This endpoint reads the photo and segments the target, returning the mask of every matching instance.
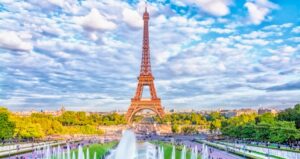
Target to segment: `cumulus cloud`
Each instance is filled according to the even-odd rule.
[[[215,0],[209,1],[205,0],[201,0],[199,1],[198,2],[198,3],[204,11],[205,11],[213,15],[218,16],[224,16],[230,13],[229,7],[228,7],[230,3],[230,1],[228,0]]]
[[[76,16],[75,21],[85,29],[88,30],[101,30],[99,31],[108,30],[112,30],[116,29],[117,25],[113,22],[109,20],[100,13],[97,9],[93,8],[90,12],[90,13],[85,16],[81,17],[77,17]]]
[[[136,87],[136,75],[138,75],[141,56],[142,33],[142,14],[144,10],[144,2],[110,1],[89,1],[73,2],[69,0],[60,1],[49,0],[53,2],[32,0],[12,3],[5,3],[6,10],[0,13],[0,30],[6,33],[15,30],[14,34],[23,44],[21,49],[13,49],[0,45],[2,52],[0,56],[0,71],[0,81],[8,86],[0,93],[0,102],[6,105],[11,109],[29,109],[38,107],[45,109],[51,108],[56,109],[61,105],[65,105],[67,109],[100,111],[116,109],[126,110]],[[151,61],[153,73],[156,78],[156,87],[164,105],[168,108],[190,108],[201,109],[206,106],[211,109],[217,105],[237,107],[262,104],[279,104],[283,102],[291,104],[298,100],[300,90],[288,91],[279,91],[279,89],[268,91],[270,87],[282,85],[298,79],[299,75],[299,40],[295,35],[296,22],[264,26],[264,28],[239,23],[235,26],[231,23],[237,23],[236,14],[247,10],[241,8],[229,15],[229,7],[235,7],[240,4],[230,6],[238,1],[213,0],[189,0],[176,3],[179,7],[171,7],[174,3],[158,3],[154,1],[149,4]],[[24,49],[24,43],[34,46],[34,49]],[[199,14],[204,12],[213,16],[195,14],[195,6]],[[29,54],[14,50],[30,50]],[[180,9],[188,5],[188,12]],[[15,36],[5,35],[6,39]],[[254,4],[259,1],[247,1]],[[265,18],[272,14],[270,10]]]
[[[292,30],[293,33],[300,33],[300,26],[298,26],[294,28]]]
[[[212,28],[211,31],[214,32],[222,34],[226,34],[234,32],[234,30],[233,29],[221,28]]]
[[[265,20],[267,15],[274,9],[277,9],[278,7],[279,6],[267,0],[248,0],[248,2],[246,2],[244,6],[248,9],[249,18],[250,22],[257,25],[264,21]]]
[[[276,49],[269,49],[268,51],[276,55],[282,55],[289,56],[296,52],[297,50],[297,48],[291,46],[285,45],[283,46],[281,46]]]
[[[185,0],[180,2],[183,2],[181,3],[195,4],[199,7],[205,12],[215,16],[224,16],[229,14],[230,12],[229,6],[232,4],[231,0]]]
[[[28,51],[32,50],[32,44],[28,41],[24,41],[17,32],[9,31],[7,32],[0,32],[0,48],[3,48],[13,50],[24,51]]]
[[[124,22],[125,22],[129,25],[136,28],[141,28],[143,25],[143,23],[141,15],[136,11],[126,8],[122,11],[122,14]]]

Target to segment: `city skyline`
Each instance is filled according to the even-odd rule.
[[[291,107],[300,102],[300,10],[300,2],[291,1],[251,0],[236,1],[230,0],[201,1],[191,0],[186,1],[180,0],[173,2],[160,0],[147,2],[150,16],[150,45],[152,62],[152,67],[158,94],[162,99],[162,105],[169,109],[194,109],[198,110],[217,109],[236,109],[248,107],[255,109],[264,106],[280,108]],[[45,110],[53,110],[58,109],[63,105],[69,110],[93,110],[97,111],[126,110],[135,91],[142,50],[142,14],[145,6],[144,1],[112,1],[106,2],[84,1],[58,1],[52,0],[42,1],[14,2],[8,0],[0,3],[0,105],[5,106],[12,110],[29,110],[39,108]]]

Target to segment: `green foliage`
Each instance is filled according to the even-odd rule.
[[[218,112],[212,112],[208,115],[207,119],[208,121],[223,120],[225,119],[224,116],[223,116]]]
[[[142,120],[144,117],[140,115],[135,115],[132,120],[134,122],[138,122],[142,121]]]
[[[236,117],[231,118],[224,122],[221,129],[223,134],[230,137],[248,139],[262,141],[268,141],[272,142],[281,143],[300,139],[300,131],[296,129],[294,122],[284,121],[278,121],[275,116],[269,113],[258,116],[254,115],[243,115]]]
[[[13,136],[15,125],[12,121],[10,121],[9,117],[9,113],[7,109],[0,107],[0,139],[9,139],[13,137]]]
[[[62,133],[63,129],[63,127],[61,123],[50,115],[46,115],[41,113],[35,113],[31,115],[31,120],[33,123],[40,124],[45,135],[49,135],[58,134]]]
[[[166,124],[172,124],[172,133],[179,133],[192,134],[197,133],[197,128],[199,127],[211,130],[212,132],[220,129],[223,135],[235,138],[241,138],[245,139],[275,142],[281,143],[300,139],[300,131],[296,128],[300,128],[300,105],[298,104],[293,108],[287,109],[278,114],[278,116],[268,113],[260,115],[254,114],[246,114],[227,119],[217,112],[213,112],[205,117],[203,115],[195,113],[179,113],[167,114],[162,120],[155,116],[155,120],[159,123]],[[126,124],[125,116],[115,113],[102,115],[98,114],[91,114],[89,115],[84,112],[65,111],[61,116],[55,117],[51,115],[46,115],[42,113],[35,113],[28,117],[24,117],[13,115],[6,109],[0,107],[0,138],[6,139],[14,137],[19,138],[40,138],[48,135],[65,134],[103,134],[103,131],[98,129],[98,125],[119,125]],[[137,122],[141,120],[143,116],[137,116],[133,119]]]
[[[221,127],[222,126],[221,121],[220,119],[216,119],[210,123],[210,131],[212,131],[219,130]]]
[[[296,125],[297,128],[300,129],[300,104],[298,104],[293,107],[295,108],[289,108],[283,111],[278,114],[278,118],[279,120],[288,121],[294,121]]]
[[[196,128],[193,126],[185,126],[181,128],[181,132],[185,134],[196,134],[198,132]]]
[[[207,126],[209,125],[204,116],[200,114],[192,113],[172,113],[174,114],[169,114],[165,115],[165,116],[161,121],[158,117],[154,119],[156,120],[156,121],[162,124],[170,124],[175,125],[173,124],[182,125],[198,125]]]
[[[171,128],[173,133],[180,133],[180,129],[178,125],[176,124],[174,124],[174,126],[173,124]]]
[[[267,123],[274,124],[276,119],[275,120],[275,115],[274,115],[271,113],[266,113],[264,114],[263,114],[259,116],[256,117],[256,123],[264,122]]]
[[[25,139],[32,138],[40,138],[45,136],[45,134],[42,129],[41,125],[36,123],[32,123],[29,118],[22,118],[24,119],[19,120],[21,119],[15,121],[16,125],[16,128],[14,130],[14,137],[19,138],[27,138]]]
[[[85,134],[96,135],[100,135],[104,133],[102,130],[96,128],[98,127],[90,125],[85,125],[83,126],[65,126],[63,130],[62,134]]]
[[[122,115],[115,113],[104,115],[96,114],[92,114],[88,116],[85,112],[80,112],[66,111],[59,117],[59,121],[61,122],[63,126],[75,126],[92,125],[117,125],[126,124],[126,120],[124,115]]]

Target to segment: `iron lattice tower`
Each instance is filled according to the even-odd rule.
[[[160,98],[157,97],[154,82],[154,78],[152,74],[151,67],[150,55],[149,38],[149,14],[147,11],[147,7],[146,5],[145,10],[145,11],[143,15],[144,26],[143,31],[143,36],[142,57],[140,70],[140,74],[138,78],[138,83],[136,91],[134,98],[131,99],[131,104],[126,114],[126,118],[129,124],[130,123],[131,123],[133,116],[138,112],[146,109],[154,111],[161,119],[164,115],[164,111],[162,107]],[[144,99],[142,98],[143,88],[148,85],[149,89],[151,98],[149,99]]]

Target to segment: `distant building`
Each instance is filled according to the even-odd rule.
[[[38,113],[40,112],[33,110],[29,110],[31,111],[24,111],[14,112],[15,115],[27,117],[28,116],[32,116],[30,115],[34,113]]]
[[[56,111],[49,111],[47,110],[43,111],[45,110],[37,111],[33,110],[29,111],[23,111],[15,112],[13,113],[19,116],[22,116],[27,117],[25,116],[30,116],[35,113],[40,113],[48,115],[59,116],[63,114],[66,110],[62,105],[61,109],[60,109]]]
[[[279,112],[275,109],[271,108],[260,108],[259,107],[258,112],[259,115],[267,113],[276,114]]]
[[[239,109],[237,110],[222,110],[221,109],[220,114],[228,118],[238,116],[245,114],[252,114],[257,113],[257,111],[253,109]]]

